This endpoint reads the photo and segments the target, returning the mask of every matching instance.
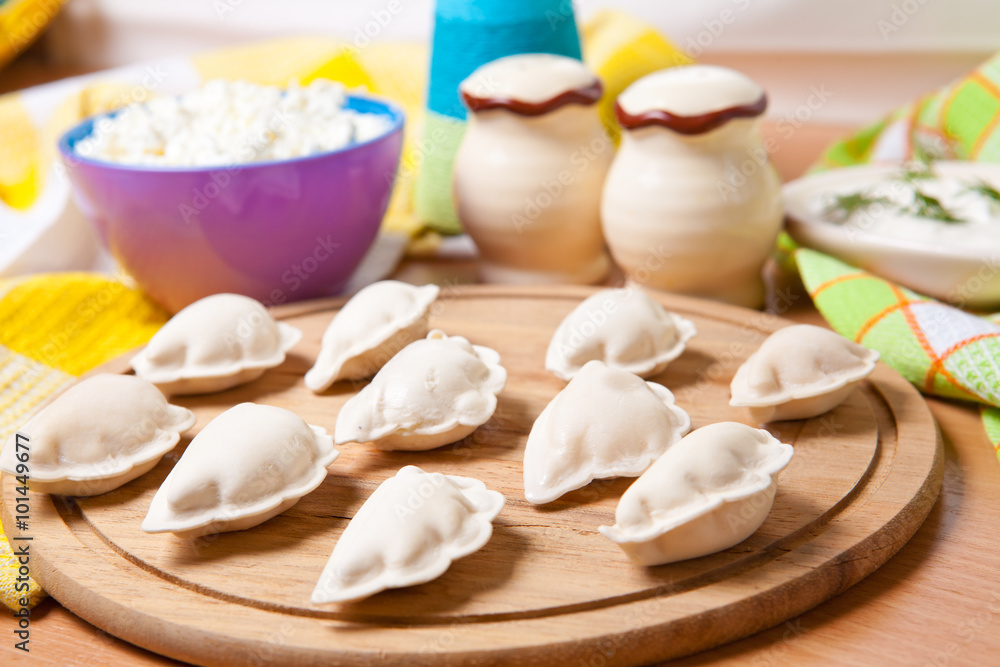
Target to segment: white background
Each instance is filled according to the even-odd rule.
[[[771,93],[770,115],[789,114],[804,102],[812,85],[825,85],[836,94],[812,117],[813,122],[861,123],[878,116],[924,92],[934,90],[975,65],[1000,47],[1000,0],[621,0],[579,0],[575,4],[582,19],[608,6],[624,10],[646,20],[700,60],[736,67],[759,79]],[[47,47],[57,62],[93,69],[206,50],[292,34],[320,34],[353,41],[359,30],[380,14],[387,25],[377,27],[377,39],[427,40],[432,26],[433,0],[72,0],[47,38]]]
[[[714,40],[713,49],[724,51],[891,51],[988,51],[1000,48],[1000,3],[996,0],[659,0],[581,0],[574,3],[581,18],[607,6],[624,10],[648,21],[682,44],[728,8],[737,18]],[[371,18],[372,13],[387,7],[392,0],[73,0],[64,11],[73,17],[98,16],[122,27],[154,25],[169,33],[185,27],[186,36],[176,35],[178,48],[208,49],[219,41],[266,37],[298,32],[315,32],[350,38],[355,28]],[[431,29],[433,6],[432,0],[397,0],[403,8],[382,32],[381,38],[426,39]],[[162,41],[120,38],[132,49],[129,58],[162,56]],[[895,8],[900,29],[887,34],[879,26],[879,20],[892,22]]]

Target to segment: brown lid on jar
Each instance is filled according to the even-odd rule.
[[[614,105],[615,117],[625,130],[654,126],[661,126],[685,135],[695,135],[709,132],[736,118],[752,118],[762,115],[767,106],[767,97],[763,89],[749,78],[731,69],[712,66],[694,65],[663,70],[637,80],[620,95]]]
[[[463,101],[472,112],[494,109],[504,109],[519,115],[536,116],[548,113],[568,104],[592,105],[599,101],[603,92],[601,81],[580,60],[551,54],[519,54],[498,59],[479,68],[460,84],[459,91]]]

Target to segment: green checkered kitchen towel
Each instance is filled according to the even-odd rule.
[[[939,90],[922,97],[831,146],[813,169],[817,170],[875,162],[894,162],[910,160],[927,161],[942,159],[1000,162],[1000,52],[975,69]]]
[[[838,333],[879,352],[883,360],[926,394],[973,401],[983,405],[983,423],[1000,459],[1000,325],[996,317],[980,317],[921,295],[814,250],[798,249],[794,256],[802,279],[818,310]]]
[[[813,251],[794,250],[794,243],[785,236],[786,247],[778,246],[778,259],[793,257],[820,311],[838,332],[881,352],[883,359],[926,393],[984,403],[983,418],[987,433],[996,450],[1000,445],[1000,376],[997,372],[999,316],[978,317],[915,294],[905,289]],[[876,162],[930,161],[940,159],[1000,162],[1000,52],[978,67],[944,87],[906,105],[829,147],[812,171]]]

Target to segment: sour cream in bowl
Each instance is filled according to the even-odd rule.
[[[927,295],[967,307],[985,309],[1000,306],[1000,165],[939,160],[931,165],[870,165],[838,169],[807,176],[787,184],[783,191],[788,232],[802,245],[820,250]]]

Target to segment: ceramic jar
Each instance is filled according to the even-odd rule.
[[[604,186],[601,210],[603,230],[613,257],[632,281],[657,289],[700,296],[751,307],[761,306],[764,293],[761,272],[782,224],[783,214],[779,177],[770,163],[759,133],[759,119],[767,104],[765,92],[752,80],[738,72],[722,67],[694,65],[662,70],[637,80],[616,99],[615,116],[625,132]]]
[[[460,85],[460,95],[471,112],[468,127],[456,157],[453,174],[453,192],[459,221],[478,246],[480,275],[483,281],[505,283],[596,283],[606,276],[610,262],[604,247],[599,212],[601,188],[613,154],[613,146],[598,117],[596,104],[602,93],[601,81],[577,59],[547,54],[524,54],[501,58],[479,68]]]

